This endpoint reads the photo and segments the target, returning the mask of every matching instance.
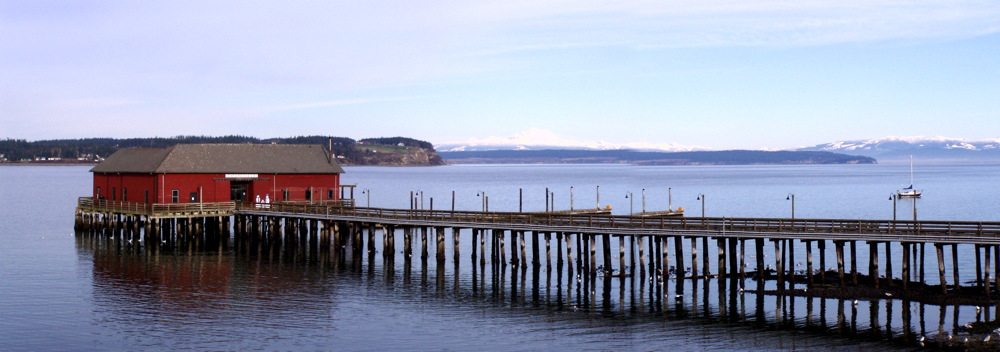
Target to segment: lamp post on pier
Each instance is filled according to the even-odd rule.
[[[574,209],[574,187],[572,186],[570,186],[570,211],[573,211]]]
[[[791,200],[791,219],[794,220],[795,218],[795,195],[792,193],[788,193],[787,197],[786,195],[786,200]]]
[[[596,204],[598,209],[600,209],[600,185],[596,186]]]
[[[672,188],[670,187],[668,187],[668,212],[672,212]]]
[[[487,207],[486,204],[486,192],[484,191],[478,191],[477,193],[477,197],[481,197],[481,206],[482,212],[486,212]]]
[[[705,216],[705,195],[701,193],[699,193],[696,199],[701,201],[702,218],[706,217]]]
[[[630,205],[630,210],[629,215],[631,216],[633,213],[633,203],[634,197],[632,192],[626,192],[625,198],[628,199],[629,199]]]
[[[642,213],[645,214],[646,212],[646,195],[644,187],[642,190]]]
[[[887,199],[893,202],[893,219],[892,217],[893,222],[897,221],[897,195],[893,193],[889,195],[891,196]]]

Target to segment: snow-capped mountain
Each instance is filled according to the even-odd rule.
[[[881,161],[891,161],[908,159],[910,155],[916,158],[928,160],[979,161],[986,160],[1000,160],[1000,139],[975,141],[957,138],[915,136],[917,137],[887,137],[875,139],[842,141],[822,144],[810,147],[795,149],[802,151],[826,151],[852,155],[859,155],[873,157]]]
[[[709,150],[709,148],[694,146],[688,146],[671,143],[648,143],[642,142],[618,144],[603,141],[593,142],[583,142],[563,138],[550,131],[536,128],[532,128],[509,137],[489,137],[482,139],[471,138],[464,142],[442,143],[436,145],[436,150],[447,152],[497,150],[529,150],[562,149],[616,150],[667,151],[686,151]]]

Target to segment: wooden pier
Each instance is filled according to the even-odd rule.
[[[696,218],[669,216],[615,216],[605,213],[588,214],[576,212],[521,213],[360,208],[344,203],[313,204],[297,203],[242,204],[228,203],[197,203],[166,205],[97,201],[81,197],[77,211],[77,228],[83,232],[167,244],[192,236],[271,242],[286,245],[305,245],[332,252],[335,257],[374,257],[380,251],[387,261],[395,257],[397,243],[402,246],[403,257],[410,260],[416,250],[421,261],[433,257],[439,264],[447,262],[446,244],[450,233],[455,263],[460,259],[460,248],[471,248],[472,261],[491,262],[495,271],[509,265],[516,267],[551,265],[553,254],[559,263],[565,262],[570,276],[577,270],[583,280],[645,278],[656,281],[710,277],[775,280],[779,291],[804,287],[872,287],[885,290],[906,290],[916,286],[945,295],[959,293],[990,298],[998,288],[994,273],[1000,273],[1000,222],[744,218]],[[975,256],[975,277],[959,277],[959,256]],[[867,249],[867,270],[859,266],[858,256]],[[973,253],[959,252],[959,246],[973,248]],[[714,262],[708,255],[710,248],[716,253]],[[962,286],[962,280],[972,281],[972,286]],[[832,253],[835,263],[826,263]],[[467,240],[470,244],[464,247],[458,244]]]

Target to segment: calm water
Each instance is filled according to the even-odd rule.
[[[715,280],[679,289],[672,281],[653,299],[653,286],[631,284],[600,286],[590,293],[551,273],[509,272],[500,286],[465,258],[460,266],[424,267],[418,260],[407,270],[400,259],[388,267],[380,260],[349,267],[332,267],[315,254],[278,248],[172,249],[153,254],[131,245],[100,239],[79,238],[72,235],[74,200],[90,191],[89,167],[0,167],[4,219],[0,223],[0,342],[0,350],[460,350],[837,350],[908,349],[884,340],[903,332],[903,310],[914,316],[908,328],[930,335],[954,331],[954,326],[992,318],[971,307],[903,306],[901,302],[873,301],[842,309],[837,300],[812,300],[734,295],[735,285],[721,291]],[[348,168],[343,183],[356,183],[358,203],[381,207],[409,207],[411,190],[423,195],[424,208],[450,209],[454,190],[456,209],[477,210],[483,205],[477,193],[488,194],[490,211],[518,211],[519,189],[523,189],[523,211],[545,210],[545,187],[553,192],[556,209],[569,209],[571,185],[574,208],[596,207],[599,185],[601,206],[611,205],[617,215],[641,210],[643,188],[648,211],[682,207],[691,215],[701,214],[700,193],[705,195],[705,215],[735,217],[788,217],[792,209],[788,194],[796,194],[795,217],[891,219],[893,206],[888,194],[909,182],[908,165],[667,167],[600,166],[455,166],[428,168]],[[918,167],[917,182],[926,195],[916,203],[919,219],[1000,221],[1000,190],[996,186],[1000,165],[925,165]],[[913,218],[912,202],[898,202],[899,218]],[[665,311],[656,298],[678,296]],[[602,289],[613,293],[602,298]]]

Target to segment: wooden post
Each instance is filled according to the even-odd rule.
[[[887,287],[894,287],[893,281],[893,277],[891,249],[891,241],[885,242],[886,270],[886,277]]]
[[[437,246],[436,255],[438,264],[446,262],[445,247],[445,229],[442,227],[436,227],[436,248]]]
[[[825,284],[826,282],[825,274],[827,270],[825,248],[826,250],[826,240],[820,240],[818,243],[818,248],[820,252],[820,281]]]
[[[572,246],[572,242],[571,238],[572,234],[568,233],[564,233],[564,238],[566,245],[566,259],[568,266],[569,281],[572,282],[573,265]]]
[[[855,287],[859,285],[859,275],[857,267],[857,241],[852,240],[850,243],[851,245],[851,268],[853,284]]]
[[[486,262],[485,243],[486,242],[487,234],[490,231],[486,229],[479,229],[478,231],[480,235],[479,244],[480,254],[481,252],[480,261],[480,266],[484,266]],[[491,237],[493,236],[488,236]]]
[[[588,234],[589,240],[590,266],[590,273],[595,275],[596,271],[596,235],[590,234],[589,236]]]
[[[976,286],[981,288],[984,282],[983,277],[981,247],[979,244],[975,244],[974,247],[975,256],[976,262],[975,260],[976,274]]]
[[[926,263],[925,259],[926,249],[926,243],[922,243],[918,246],[920,246],[920,253],[919,258],[920,265],[919,274],[919,279],[921,283],[926,283],[925,275],[926,269],[925,271]]]
[[[698,258],[697,241],[697,237],[691,237],[690,241],[691,241],[692,274],[691,275],[692,278],[697,278],[699,274],[698,265]],[[683,270],[681,267],[679,270]]]
[[[911,243],[901,242],[902,249],[902,269],[901,273],[903,289],[907,291],[910,278],[910,253]]]
[[[945,274],[945,266],[943,252],[943,244],[935,243],[936,251],[938,262],[939,278],[942,291],[943,295],[948,293]]]
[[[425,261],[428,257],[427,238],[427,232],[428,232],[426,227],[421,227],[421,259]]]
[[[990,277],[991,273],[991,253],[988,246],[984,246],[985,250],[985,266],[984,287],[986,296],[989,297],[991,296],[991,281]]]
[[[731,276],[735,277],[738,273],[738,268],[740,265],[737,261],[737,238],[731,238],[727,239],[728,244],[729,266]]]
[[[838,275],[841,289],[846,286],[845,279],[844,256],[844,241],[834,241],[837,259],[838,271]]]
[[[683,255],[683,237],[679,235],[674,237],[675,245],[675,262],[676,267],[675,270],[677,274],[677,278],[680,279],[684,277],[685,267]],[[706,269],[706,275],[707,273],[707,267]]]
[[[405,260],[409,260],[412,256],[412,227],[408,226],[403,227],[404,235],[404,256]],[[335,240],[336,242],[336,237]]]
[[[706,277],[710,275],[708,250],[709,246],[709,237],[705,235],[702,239],[702,247],[705,252],[702,256],[702,268],[703,276]],[[681,263],[677,264],[682,267]]]
[[[746,240],[742,238],[737,241],[739,241],[740,248],[739,255],[740,261],[739,265],[740,277],[741,281],[746,279],[746,266],[747,268],[746,259]]]
[[[453,228],[453,260],[456,264],[460,262],[460,228]]]
[[[718,277],[720,280],[726,277],[727,272],[725,258],[726,260],[726,251],[725,244],[726,238],[716,237],[717,255],[717,267]]]
[[[624,236],[619,236],[619,273],[621,278],[624,279],[626,271],[625,258],[625,240]]]
[[[954,287],[956,292],[960,292],[960,286],[961,282],[959,278],[958,255],[958,244],[952,244],[952,257],[953,269]]]
[[[784,290],[784,281],[783,258],[783,254],[781,248],[781,240],[771,240],[774,246],[775,254],[775,268],[777,275],[777,284],[778,290]]]
[[[873,280],[874,287],[879,289],[880,285],[880,273],[878,253],[878,242],[869,241],[870,257],[870,274]]]
[[[506,267],[508,264],[506,257],[505,241],[504,234],[504,230],[494,230],[495,232],[499,232],[497,236],[500,246],[499,250],[500,258],[500,266]],[[516,252],[512,251],[512,257],[516,256]],[[516,261],[516,258],[512,258],[513,261]],[[514,231],[511,231],[513,235]],[[512,243],[512,247],[513,245],[516,243]]]
[[[518,254],[518,236],[521,231],[514,231],[510,231],[511,251],[511,260],[510,264],[515,267],[520,266],[520,258]]]
[[[520,243],[521,261],[520,263],[522,268],[527,268],[526,244],[525,238],[524,231],[518,231],[519,241]],[[536,244],[537,246],[537,241]]]
[[[668,243],[669,239],[665,236],[660,236],[661,252],[661,278],[664,285],[665,285],[669,276],[669,266],[667,265],[669,261],[669,250]]]
[[[1000,246],[992,246],[994,253],[994,275],[1000,275]],[[993,280],[997,285],[997,289],[1000,290],[1000,280],[995,280]],[[1000,316],[1000,308],[998,308],[998,316]]]
[[[813,263],[812,246],[812,241],[808,240],[804,240],[806,247],[807,262],[807,266],[806,271],[807,269],[808,286],[811,287],[814,283]]]
[[[532,242],[532,265],[536,268],[540,266],[540,259],[539,238],[539,234],[536,230],[531,232]]]
[[[639,260],[640,266],[639,264],[640,271],[641,273],[645,273],[646,268],[645,264],[646,260],[645,261],[644,247],[643,242],[644,236],[637,236],[638,246]]]
[[[605,278],[609,278],[613,272],[612,268],[611,253],[611,236],[608,232],[603,235],[603,241],[602,245],[603,249],[603,260],[604,272]]]
[[[477,247],[476,245],[479,233],[479,229],[472,228],[471,231],[471,239],[470,243],[471,251],[471,263],[473,264],[473,268],[476,262],[477,256]]]
[[[755,241],[756,263],[756,270],[759,280],[763,280],[765,272],[764,271],[765,267],[764,260],[764,239],[758,238]]]
[[[546,268],[551,268],[551,234],[550,232],[546,232],[544,233],[544,237],[546,252]],[[551,272],[551,270],[548,271]]]

